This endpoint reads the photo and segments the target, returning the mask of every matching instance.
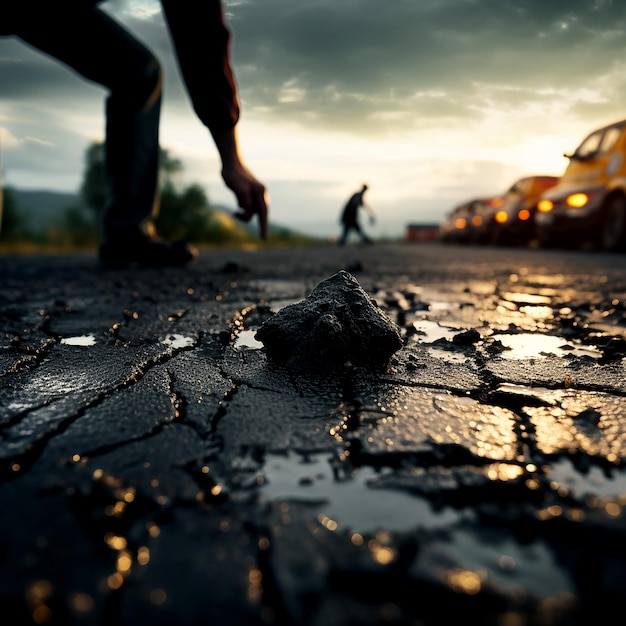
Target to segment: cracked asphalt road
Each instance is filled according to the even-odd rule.
[[[91,254],[0,257],[0,612],[4,625],[284,625],[303,626],[479,624],[483,626],[555,626],[606,623],[621,606],[626,588],[626,421],[626,255],[391,243],[365,246],[203,251],[196,265],[188,269],[104,271]],[[340,372],[301,373],[268,361],[254,329],[283,306],[304,299],[316,284],[341,269],[349,271],[402,330],[404,344],[381,372],[348,366]]]

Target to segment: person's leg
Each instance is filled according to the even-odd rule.
[[[342,246],[346,244],[351,232],[354,228],[354,224],[350,222],[348,222],[343,225],[343,230],[339,243]]]
[[[356,222],[351,226],[358,235],[363,243],[372,243],[372,242],[371,238],[367,235],[358,222]]]
[[[366,242],[366,237],[360,226],[356,221],[352,226],[352,227],[355,232],[360,238],[362,242]]]
[[[363,243],[367,243],[368,244],[372,243],[372,240],[359,225],[358,227],[358,231],[360,236]]]
[[[177,248],[171,260],[172,249],[163,245],[146,247],[155,237],[154,219],[158,198],[159,128],[162,81],[160,63],[149,50],[103,11],[91,7],[66,9],[56,3],[37,12],[37,19],[24,19],[17,27],[16,34],[28,44],[59,60],[84,77],[107,88],[106,114],[105,169],[107,188],[107,199],[103,214],[103,242],[100,255],[124,262],[136,260],[159,264],[159,258],[149,258],[163,253],[162,264],[184,264],[194,257],[187,258],[182,248]],[[184,254],[177,260],[176,252]]]
[[[347,225],[344,224],[342,228],[342,232],[340,237],[338,241],[338,245],[343,246],[345,245],[348,234],[349,229]]]

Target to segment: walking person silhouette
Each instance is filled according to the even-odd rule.
[[[104,206],[99,257],[103,264],[137,264],[151,266],[185,266],[195,259],[198,251],[187,242],[170,242],[158,236],[155,225],[159,202],[158,176],[159,162],[159,128],[163,81],[160,63],[150,50],[98,6],[104,0],[66,0],[59,2],[33,0],[29,2],[2,2],[0,9],[0,35],[14,35],[27,44],[63,63],[84,78],[107,88],[104,162],[108,197]],[[264,239],[267,233],[268,202],[265,187],[248,169],[240,154],[236,129],[240,114],[237,87],[230,59],[231,34],[225,20],[221,0],[160,0],[164,16],[175,50],[180,71],[196,114],[209,131],[220,157],[222,180],[235,195],[238,205],[237,217],[246,222],[258,215],[260,236]]]
[[[345,244],[351,231],[354,231],[361,239],[363,243],[372,243],[372,239],[364,232],[360,225],[358,218],[359,209],[362,207],[370,214],[370,223],[373,224],[375,220],[374,214],[372,209],[364,200],[364,194],[368,188],[367,184],[363,184],[361,190],[354,193],[347,202],[343,209],[340,222],[343,226],[342,233],[338,242],[341,247]]]

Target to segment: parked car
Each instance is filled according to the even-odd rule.
[[[559,177],[550,175],[534,175],[519,179],[503,194],[499,206],[494,206],[490,214],[486,218],[488,234],[487,242],[496,245],[513,245],[520,246],[529,245],[535,238],[535,216],[537,212],[537,205],[540,198],[545,191],[555,186],[559,181]]]
[[[446,216],[440,227],[439,237],[440,241],[448,243],[469,243],[473,242],[475,230],[480,223],[481,218],[479,212],[480,207],[483,200],[479,197],[456,205]]]
[[[481,199],[475,208],[475,215],[472,223],[473,227],[470,236],[470,241],[475,244],[487,244],[491,242],[493,228],[495,216],[503,204],[503,196],[489,196]]]
[[[626,120],[622,120],[594,131],[588,135],[571,155],[564,155],[569,159],[569,163],[558,184],[543,193],[539,202],[535,222],[536,233],[543,246],[589,244],[597,249],[609,251],[623,249],[626,245]]]

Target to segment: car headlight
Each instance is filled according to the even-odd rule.
[[[531,215],[530,211],[527,209],[521,209],[518,213],[518,219],[521,221],[526,221],[530,219]]]
[[[497,223],[502,224],[507,222],[508,218],[508,214],[505,210],[500,210],[495,213],[494,218]]]
[[[542,213],[549,213],[554,207],[554,203],[550,200],[544,199],[540,201],[539,202],[537,206],[538,211]]]
[[[567,206],[574,208],[582,208],[587,204],[589,200],[589,196],[587,194],[580,192],[582,193],[574,193],[567,197],[566,202]]]

